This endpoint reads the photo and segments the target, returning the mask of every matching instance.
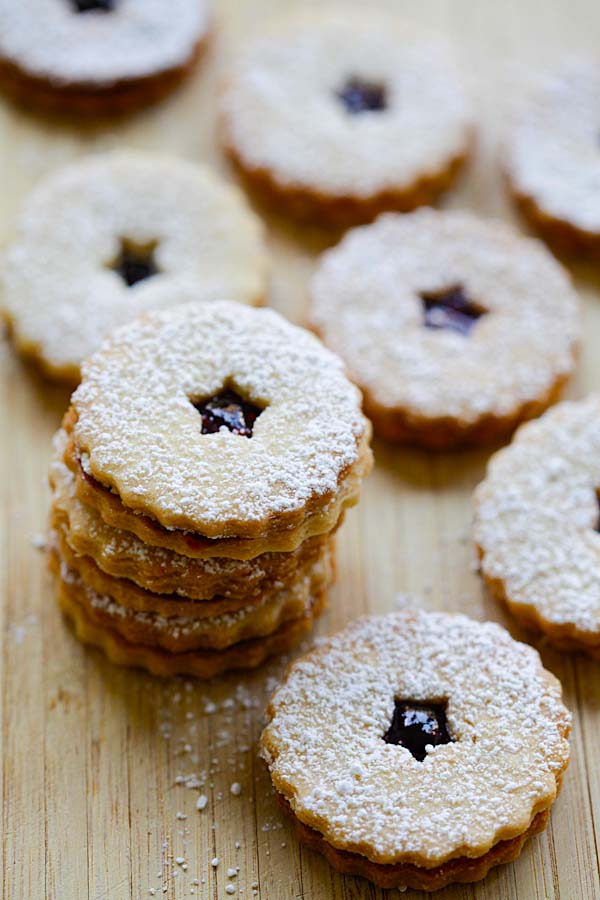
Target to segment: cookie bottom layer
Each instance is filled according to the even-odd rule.
[[[469,883],[483,879],[493,867],[511,862],[519,856],[526,841],[546,828],[549,816],[549,808],[536,815],[529,826],[522,834],[508,840],[501,841],[492,847],[488,852],[477,858],[459,857],[432,868],[424,868],[411,864],[386,865],[375,863],[358,854],[336,849],[317,831],[301,822],[294,814],[289,803],[281,794],[277,793],[277,799],[280,806],[291,819],[298,841],[323,855],[331,866],[339,873],[367,878],[378,886],[386,889],[397,888],[408,888],[430,892],[438,890],[452,883]]]
[[[364,413],[371,419],[375,433],[384,440],[434,450],[450,450],[468,447],[483,447],[498,444],[508,439],[521,423],[539,416],[559,399],[563,388],[571,373],[559,375],[543,395],[522,404],[503,417],[484,413],[476,422],[468,423],[452,417],[438,418],[420,417],[401,409],[391,409],[382,407],[364,394]]]
[[[600,633],[585,632],[568,623],[559,623],[551,622],[540,614],[532,604],[518,603],[512,600],[507,593],[504,582],[500,579],[493,578],[482,572],[482,576],[493,597],[504,605],[508,611],[522,626],[538,635],[542,635],[546,637],[549,643],[559,650],[572,653],[583,653],[600,663]],[[483,558],[485,554],[481,547],[477,547],[479,558]]]
[[[14,101],[27,108],[46,114],[58,114],[97,117],[129,114],[157,102],[177,88],[190,72],[203,52],[208,39],[205,35],[196,45],[189,59],[180,65],[148,76],[132,79],[124,79],[108,86],[78,83],[60,85],[42,77],[32,75],[7,59],[0,59],[0,89]]]
[[[302,186],[291,184],[285,185],[278,181],[268,169],[247,167],[241,156],[231,144],[224,140],[223,144],[225,151],[242,177],[246,187],[260,202],[301,222],[323,225],[336,228],[346,228],[371,221],[384,211],[409,212],[422,205],[433,205],[440,195],[450,188],[467,160],[469,153],[468,149],[448,161],[444,167],[435,172],[425,173],[411,184],[383,190],[372,195],[363,197],[348,195],[330,195]]]
[[[579,228],[570,221],[559,219],[551,215],[541,208],[534,197],[520,193],[512,184],[508,175],[509,188],[513,201],[520,212],[537,234],[557,253],[568,256],[596,259],[600,256],[600,233],[588,231]]]
[[[208,679],[234,669],[256,668],[271,656],[288,652],[309,632],[316,618],[323,612],[325,605],[325,592],[312,599],[312,604],[303,616],[285,624],[272,634],[260,639],[244,641],[225,650],[215,651],[208,650],[178,653],[172,653],[148,646],[131,644],[110,628],[100,627],[93,623],[83,607],[74,599],[68,586],[62,580],[56,579],[57,601],[62,611],[73,624],[77,636],[82,642],[96,647],[102,651],[112,663],[127,667],[136,667],[144,669],[155,675],[168,677],[181,674]]]

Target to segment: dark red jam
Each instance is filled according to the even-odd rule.
[[[424,310],[424,323],[426,327],[434,329],[445,329],[452,330],[465,336],[469,334],[476,321],[487,311],[469,299],[461,285],[456,285],[444,291],[420,294]]]
[[[254,424],[262,410],[242,398],[232,390],[228,389],[209,399],[192,403],[201,416],[202,422],[202,434],[209,434],[217,432],[223,427],[235,434],[250,438],[252,436]]]
[[[437,702],[427,703],[404,700],[395,700],[395,706],[391,724],[383,739],[388,743],[402,746],[409,750],[415,759],[422,762],[427,754],[427,746],[431,745],[436,746],[448,743],[452,741],[447,727],[445,705]]]

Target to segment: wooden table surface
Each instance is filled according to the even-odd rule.
[[[39,545],[44,530],[48,498],[45,480],[50,440],[68,400],[67,391],[47,384],[17,361],[7,343],[0,344],[0,488],[2,499],[0,658],[2,753],[2,896],[7,900],[131,900],[148,896],[224,898],[230,881],[241,899],[378,900],[385,895],[366,882],[336,875],[320,857],[299,847],[276,808],[269,780],[255,754],[264,705],[283,664],[276,661],[257,673],[233,675],[211,684],[178,680],[170,682],[110,666],[99,653],[82,648],[58,614]],[[483,589],[474,569],[469,533],[471,491],[483,475],[487,453],[433,456],[376,444],[376,469],[366,485],[361,506],[349,515],[339,537],[339,579],[318,632],[329,633],[366,611],[382,612],[403,601],[504,621],[518,637],[519,632]],[[540,69],[570,51],[593,50],[600,27],[600,5],[592,0],[507,0],[503,3],[431,0],[420,4],[397,0],[392,6],[456,38],[480,108],[481,136],[477,157],[448,203],[511,219],[498,167],[497,142],[511,105]],[[213,132],[215,86],[235,40],[285,6],[307,4],[230,0],[217,4],[219,35],[205,64],[178,94],[158,108],[115,126],[85,129],[44,121],[0,105],[0,239],[9,236],[22,195],[42,174],[78,155],[124,145],[164,149],[209,163],[230,176],[216,146]],[[540,646],[546,665],[561,679],[574,719],[571,765],[546,833],[530,842],[517,863],[494,871],[482,884],[440,891],[440,899],[517,900],[600,898],[597,841],[600,818],[600,668],[591,662],[557,654]],[[303,321],[306,279],[327,237],[298,231],[272,218],[268,233],[274,261],[272,304],[294,320]],[[600,385],[600,293],[590,271],[576,271],[577,284],[584,299],[586,342],[578,376],[568,392],[577,397]],[[200,793],[209,798],[205,811],[195,809]],[[229,790],[236,781],[242,788],[238,797]]]

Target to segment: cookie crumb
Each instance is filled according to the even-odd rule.
[[[43,551],[46,549],[47,543],[47,538],[46,534],[42,533],[36,533],[31,536],[31,544],[36,550]]]

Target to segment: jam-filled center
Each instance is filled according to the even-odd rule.
[[[116,0],[70,0],[72,6],[75,12],[80,13],[85,13],[93,11],[110,12],[114,10],[116,2]]]
[[[415,759],[422,762],[427,754],[427,748],[452,742],[452,738],[449,733],[446,718],[446,703],[437,701],[425,702],[396,699],[395,706],[390,726],[383,738],[386,743],[402,746],[409,750]]]
[[[154,242],[144,245],[139,245],[127,240],[122,240],[119,254],[110,266],[111,269],[119,274],[128,287],[132,286],[159,273],[159,269],[155,260],[155,250],[158,242]]]
[[[219,432],[223,427],[235,434],[249,438],[252,437],[254,425],[263,410],[241,397],[234,390],[226,389],[220,393],[208,399],[200,401],[191,401],[196,410],[200,413],[202,424],[201,428],[202,434],[209,434]]]
[[[336,91],[336,96],[350,114],[359,114],[367,112],[376,112],[385,110],[387,105],[385,84],[372,82],[354,76],[347,79],[343,86]]]
[[[422,292],[420,295],[423,306],[425,327],[436,329],[445,329],[454,331],[467,337],[477,320],[487,312],[484,307],[472,300],[466,293],[462,285],[458,284],[444,290],[433,292]]]

